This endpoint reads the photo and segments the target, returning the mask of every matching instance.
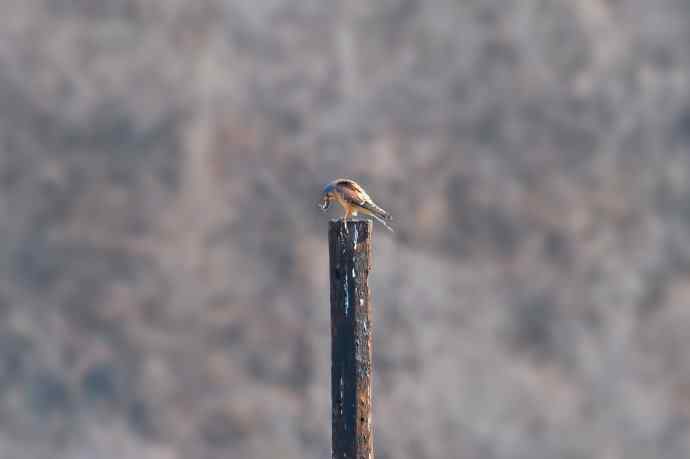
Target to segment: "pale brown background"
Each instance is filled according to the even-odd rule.
[[[469,459],[690,458],[690,3],[686,0],[348,0],[0,0],[0,459],[288,459],[329,457],[329,335],[326,221],[316,206],[323,184],[339,175],[355,178],[396,218],[394,236],[376,225],[372,287],[375,304],[375,438],[378,459],[464,458]]]

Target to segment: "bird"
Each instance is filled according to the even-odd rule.
[[[332,201],[336,201],[344,208],[345,212],[343,219],[347,224],[347,219],[360,213],[372,216],[392,232],[395,231],[385,222],[392,219],[389,213],[377,205],[358,183],[353,180],[344,178],[339,178],[329,183],[324,187],[321,200],[319,205],[324,212],[328,209]]]

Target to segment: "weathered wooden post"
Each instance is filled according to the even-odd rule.
[[[329,222],[330,283],[331,295],[331,336],[332,452],[332,459],[373,459],[373,430],[371,413],[372,387],[372,312],[369,299],[368,275],[371,268],[370,256],[372,223],[366,220],[345,222],[339,220]]]

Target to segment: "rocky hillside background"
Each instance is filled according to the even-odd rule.
[[[316,206],[323,183],[341,175],[358,179],[395,218],[395,235],[376,226],[372,286],[375,305],[375,440],[378,459],[462,458],[467,459],[690,458],[690,4],[685,0],[404,0],[327,2],[314,0],[0,0],[0,459],[215,459],[324,458],[330,456],[329,337],[326,218]]]

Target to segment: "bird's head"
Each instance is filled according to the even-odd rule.
[[[331,203],[335,198],[335,192],[334,185],[331,183],[324,188],[321,199],[319,205],[323,211],[327,210]]]

